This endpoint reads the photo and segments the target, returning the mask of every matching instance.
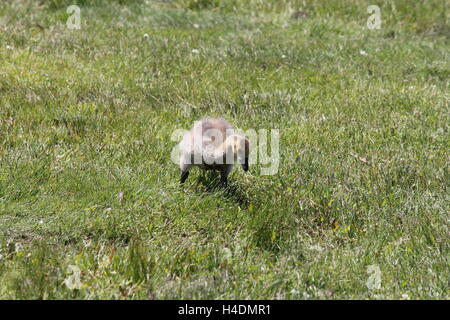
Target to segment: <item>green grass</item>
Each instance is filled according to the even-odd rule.
[[[0,299],[146,299],[187,298],[238,299],[449,299],[450,260],[449,239],[449,96],[450,48],[449,5],[445,0],[413,1],[279,1],[239,0],[121,1],[9,0],[0,2]],[[211,188],[210,177],[194,169],[183,189],[179,185],[179,168],[170,161],[170,153],[176,142],[170,140],[173,130],[190,127],[194,121],[206,115],[223,117],[242,129],[280,129],[280,167],[277,175],[260,176],[260,165],[254,165],[246,175],[239,167],[231,174],[229,189]],[[66,7],[74,2],[81,7],[81,30],[66,29]],[[367,5],[380,5],[382,23],[381,30],[367,30]],[[381,287],[369,289],[366,285],[372,264],[381,268]],[[71,290],[66,281],[75,278],[72,265],[80,269],[80,287]],[[308,17],[292,18],[296,10],[306,11]]]

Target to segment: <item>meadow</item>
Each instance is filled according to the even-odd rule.
[[[8,0],[0,2],[0,299],[450,299],[449,174],[449,101],[450,45],[449,4],[444,0],[411,1],[337,0],[175,0],[171,1],[117,0]],[[248,173],[237,167],[230,176],[228,188],[214,186],[215,176],[194,169],[183,187],[179,186],[179,168],[170,159],[175,129],[186,129],[203,116],[222,117],[241,129],[278,129],[280,133],[280,164],[276,175],[261,175],[262,164],[251,165]],[[368,5],[379,5],[381,22],[380,29],[368,29]],[[68,29],[68,7],[75,3],[80,9],[80,29]]]

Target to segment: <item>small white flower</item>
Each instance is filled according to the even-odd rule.
[[[197,54],[200,52],[198,49],[194,49],[193,48],[192,53]]]
[[[12,46],[8,45],[6,45],[6,49],[8,50],[12,50],[14,48]]]
[[[402,299],[407,300],[409,300],[409,298],[408,294],[404,293],[403,295],[402,293]]]
[[[146,32],[143,36],[145,40],[149,39],[149,36]]]
[[[359,51],[360,55],[367,56],[368,55],[366,51],[362,50]]]
[[[286,58],[286,55],[283,54],[281,57],[284,59]]]
[[[17,252],[21,252],[20,251],[22,247],[23,246],[19,243],[15,243],[15,248],[14,246],[16,254]]]
[[[43,224],[44,222],[44,220],[42,218],[40,221],[39,219],[39,224]]]
[[[193,24],[193,27],[198,29],[200,26],[197,24]]]

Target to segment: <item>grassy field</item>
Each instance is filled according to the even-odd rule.
[[[449,100],[450,46],[449,5],[445,0],[413,1],[342,1],[182,0],[166,1],[8,0],[0,2],[0,299],[236,299],[450,299],[449,160]],[[212,176],[193,170],[183,189],[179,185],[179,168],[169,159],[176,142],[170,139],[175,129],[188,129],[195,120],[205,116],[222,116],[241,129],[278,129],[280,133],[280,163],[277,175],[260,175],[261,165],[253,165],[246,174],[239,167],[232,172],[228,189],[211,187]],[[76,2],[81,10],[81,30],[68,29],[66,7]],[[377,3],[381,10],[381,29],[369,30],[367,6]]]

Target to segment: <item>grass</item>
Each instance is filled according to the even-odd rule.
[[[442,0],[418,1],[278,1],[238,0],[122,1],[8,0],[0,3],[0,299],[13,299],[449,299],[449,63],[449,6]],[[183,188],[178,185],[179,171],[169,158],[176,141],[170,140],[173,132],[206,115],[223,117],[242,129],[280,129],[280,166],[277,175],[260,176],[261,165],[254,165],[246,175],[240,168],[232,172],[229,189],[211,188],[211,177],[194,170]],[[66,8],[75,1],[81,8],[81,30],[68,30]],[[368,5],[379,4],[382,22],[380,30],[367,30]],[[380,287],[366,286],[377,267],[382,278]],[[293,14],[301,9],[307,16]]]

